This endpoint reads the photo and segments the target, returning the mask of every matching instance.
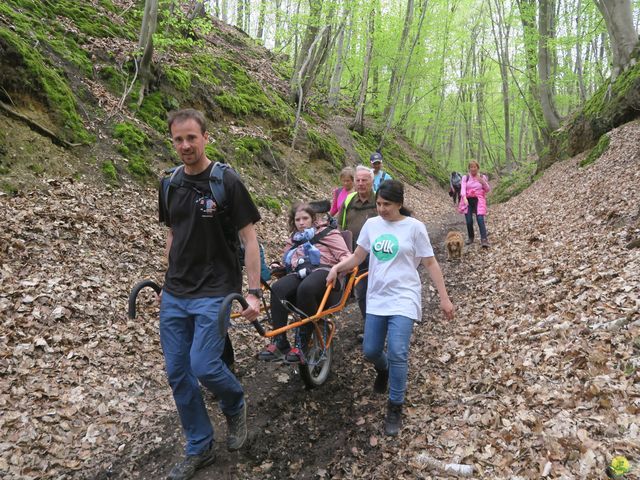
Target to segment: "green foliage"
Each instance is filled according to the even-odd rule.
[[[208,159],[212,161],[224,162],[225,158],[223,154],[213,145],[212,144],[209,144],[205,145],[205,153]]]
[[[8,181],[3,181],[1,182],[0,183],[0,190],[4,192],[9,195],[14,196],[18,194],[19,192],[18,188],[15,185]]]
[[[610,139],[608,135],[604,133],[600,138],[598,142],[595,147],[593,147],[589,154],[583,159],[581,161],[579,165],[581,167],[585,167],[591,164],[597,160],[608,148],[610,143]]]
[[[318,157],[323,158],[329,161],[337,168],[344,166],[345,150],[341,147],[333,134],[328,134],[320,133],[314,130],[310,129],[307,132],[307,137],[314,147],[312,154]]]
[[[127,168],[131,174],[142,178],[151,175],[151,170],[144,156],[148,148],[149,140],[147,135],[132,124],[127,122],[115,125],[114,130],[114,137],[121,140],[121,143],[118,147],[118,151],[129,160]]]
[[[292,108],[284,102],[280,96],[273,90],[269,90],[269,96],[260,85],[247,74],[245,70],[235,63],[222,58],[215,58],[214,62],[219,75],[232,85],[232,91],[222,92],[214,97],[220,107],[236,116],[242,116],[254,113],[270,119],[279,124],[291,123],[294,119]]]
[[[530,162],[521,165],[518,169],[514,171],[510,174],[501,178],[498,184],[489,195],[489,200],[493,203],[502,203],[519,194],[531,185],[533,180],[532,180],[537,167],[536,162]]]
[[[91,141],[91,137],[84,128],[83,122],[77,112],[75,98],[67,83],[60,73],[52,66],[48,64],[40,54],[11,30],[0,27],[0,41],[4,40],[17,55],[23,64],[14,65],[14,75],[24,71],[23,82],[22,86],[32,91],[34,95],[39,96],[55,111],[55,115],[63,128],[60,135],[71,141],[78,141],[87,143]]]
[[[101,169],[105,179],[108,184],[114,186],[118,184],[118,178],[117,171],[114,164],[111,160],[107,160],[102,163]]]
[[[126,78],[124,74],[113,66],[108,65],[100,69],[98,73],[99,78],[103,81],[111,93],[122,95],[125,87]]]
[[[275,197],[269,196],[253,196],[252,194],[252,199],[256,205],[266,208],[271,211],[277,214],[281,213],[282,205],[279,199]]]
[[[245,164],[249,163],[257,157],[268,145],[266,141],[260,138],[254,137],[241,137],[234,140],[233,144],[235,152],[235,158],[238,164]]]
[[[36,175],[40,176],[41,175],[45,172],[45,169],[43,165],[39,163],[31,163],[26,167],[30,170]]]
[[[191,87],[192,81],[192,76],[190,72],[180,68],[172,67],[168,67],[163,70],[169,82],[179,91],[184,93],[188,92]]]
[[[172,109],[177,103],[175,100],[159,91],[145,95],[142,103],[138,111],[138,116],[148,125],[160,133],[165,134],[167,130],[167,108]]]
[[[388,138],[381,152],[383,156],[383,169],[396,178],[402,177],[406,180],[413,182],[418,182],[424,180],[424,175],[419,171],[415,161],[408,157],[402,148],[397,144],[393,138]],[[356,142],[354,146],[360,158],[363,165],[369,165],[369,158],[371,153],[375,152],[379,143],[379,136],[370,130],[366,130],[363,135],[351,130],[352,136]],[[427,173],[441,175],[433,166],[434,170],[429,170]],[[427,161],[428,157],[425,156],[423,160]]]

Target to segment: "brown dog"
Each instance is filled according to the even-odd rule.
[[[462,234],[458,231],[450,231],[447,235],[445,241],[445,246],[447,253],[447,260],[455,259],[460,260],[462,259],[464,240]]]

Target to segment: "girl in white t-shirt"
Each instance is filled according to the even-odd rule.
[[[440,267],[434,255],[426,229],[423,223],[411,217],[409,212],[404,206],[404,189],[402,183],[396,180],[387,180],[381,184],[376,194],[377,217],[367,220],[358,237],[356,250],[347,258],[333,266],[327,278],[327,284],[334,282],[339,273],[349,271],[359,264],[370,254],[369,266],[366,316],[363,349],[364,357],[374,364],[377,374],[373,388],[376,393],[385,393],[389,383],[389,393],[385,423],[385,434],[397,436],[402,424],[402,407],[405,395],[408,369],[408,355],[413,323],[421,321],[421,283],[417,268],[419,264],[424,265],[437,289],[440,299],[440,305],[447,319],[453,319],[454,308],[448,296]],[[385,353],[385,340],[388,344]]]

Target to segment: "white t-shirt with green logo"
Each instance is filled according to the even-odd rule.
[[[395,222],[389,222],[379,216],[366,220],[356,243],[370,254],[366,307],[367,313],[378,315],[402,315],[419,322],[422,318],[421,299],[421,282],[417,268],[423,258],[435,256],[433,251],[425,225],[411,216]]]

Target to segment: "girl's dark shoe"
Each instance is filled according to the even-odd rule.
[[[397,436],[402,426],[402,404],[396,404],[389,402],[387,404],[387,411],[385,419],[384,426],[385,434],[389,436]]]
[[[263,350],[258,354],[258,359],[269,362],[281,361],[284,360],[286,354],[289,352],[290,348],[279,348],[275,343],[271,343]]]
[[[380,370],[376,368],[377,375],[375,379],[373,387],[373,391],[376,393],[382,394],[386,393],[387,389],[388,381],[388,376],[389,374],[388,369],[384,370]]]
[[[489,244],[488,239],[481,239],[481,247],[486,248],[490,247],[489,246]]]
[[[301,349],[294,347],[285,355],[285,362],[292,364],[300,364],[304,365],[306,362],[305,357]]]

